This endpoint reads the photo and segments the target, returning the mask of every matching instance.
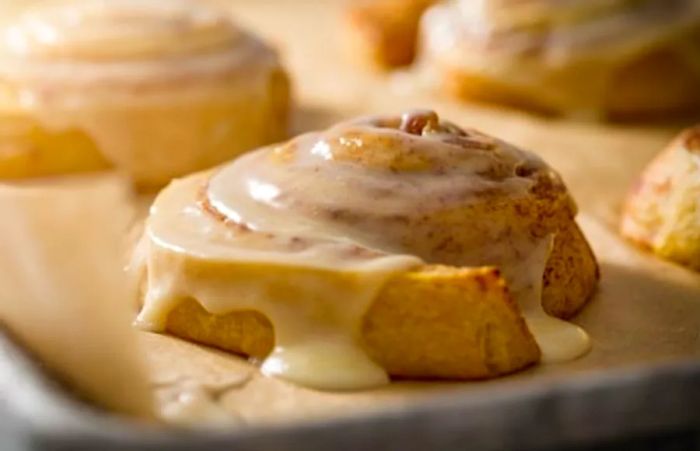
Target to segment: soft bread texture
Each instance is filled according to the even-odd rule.
[[[700,197],[700,125],[683,132],[650,163],[630,192],[626,202],[621,223],[621,232],[624,236],[664,258],[687,266],[700,272],[700,206],[697,201]]]
[[[403,274],[390,280],[382,290],[365,315],[362,330],[363,343],[368,354],[390,374],[397,377],[474,379],[498,376],[522,369],[538,361],[540,354],[539,349],[523,320],[517,306],[508,293],[503,280],[496,270],[488,268],[462,269],[443,266],[427,266],[422,269]],[[169,314],[166,330],[177,336],[256,358],[263,358],[273,349],[274,333],[271,323],[261,314],[253,311],[235,312],[219,316],[209,314],[196,301],[184,301]]]

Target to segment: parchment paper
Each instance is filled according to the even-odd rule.
[[[412,74],[370,74],[352,66],[343,53],[340,26],[341,3],[332,1],[247,1],[237,1],[232,8],[240,21],[278,46],[294,78],[296,99],[299,106],[294,132],[326,127],[340,119],[360,114],[397,113],[406,108],[433,108],[444,117],[463,126],[477,128],[539,153],[562,174],[580,207],[579,220],[601,264],[602,278],[597,296],[575,320],[591,334],[594,343],[592,353],[574,362],[556,365],[541,365],[516,375],[485,382],[395,382],[386,388],[356,393],[324,393],[305,389],[262,376],[243,359],[163,336],[143,334],[155,378],[180,374],[212,385],[227,379],[229,385],[220,391],[217,402],[244,423],[292,421],[333,416],[360,414],[368,410],[407,405],[438,394],[470,392],[493,386],[548,383],[579,373],[604,371],[618,367],[648,365],[679,359],[700,359],[700,275],[648,255],[622,240],[616,233],[620,205],[628,187],[648,160],[657,153],[683,125],[616,126],[545,119],[497,108],[461,104],[422,89]]]

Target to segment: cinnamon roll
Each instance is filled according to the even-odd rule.
[[[19,178],[85,171],[115,167],[129,174],[138,186],[147,188],[162,185],[174,177],[213,166],[252,148],[282,139],[286,132],[289,96],[288,80],[275,52],[253,35],[233,24],[228,14],[198,2],[184,1],[88,0],[76,2],[48,2],[23,11],[2,30],[0,48],[0,178]]]
[[[662,257],[700,271],[700,206],[698,202],[700,195],[700,125],[683,132],[662,152],[650,163],[632,189],[627,199],[621,224],[621,233],[628,238]]]
[[[700,3],[695,0],[498,0],[443,0],[426,11],[422,18],[418,38],[420,66],[441,89],[462,99],[497,103],[554,115],[578,115],[627,120],[675,114],[697,113],[700,108]],[[410,45],[411,39],[404,39],[404,45]],[[396,7],[395,14],[403,14]]]
[[[597,262],[575,222],[576,207],[560,177],[538,157],[492,137],[440,120],[434,112],[422,111],[396,116],[361,118],[247,154],[218,169],[177,180],[160,193],[153,206],[133,264],[143,272],[143,307],[136,322],[149,330],[163,331],[262,360],[262,372],[316,388],[349,389],[385,384],[388,376],[471,379],[493,377],[515,371],[540,361],[564,361],[586,353],[590,344],[584,330],[559,318],[572,317],[592,295],[598,279]]]

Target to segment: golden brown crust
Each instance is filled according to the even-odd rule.
[[[458,269],[446,267],[429,267],[388,284],[367,313],[363,329],[363,335],[369,354],[392,375],[415,378],[446,378],[475,379],[493,377],[521,369],[539,360],[539,349],[527,328],[514,301],[508,295],[503,281],[493,269]]]
[[[397,377],[475,379],[493,377],[519,370],[538,361],[540,355],[538,347],[526,326],[515,303],[508,294],[503,281],[496,270],[488,268],[462,269],[440,266],[429,266],[422,269],[398,276],[388,282],[366,314],[363,324],[362,335],[367,353],[392,375]],[[273,349],[274,333],[271,323],[259,312],[245,311],[216,316],[208,313],[194,300],[185,300],[171,312],[167,321],[167,330],[177,336],[256,358],[263,358]]]

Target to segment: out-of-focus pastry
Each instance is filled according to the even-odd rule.
[[[416,41],[420,19],[424,11],[438,0],[359,0],[349,4],[346,16],[346,34],[351,56],[355,56],[357,61],[366,61],[375,66],[383,68],[389,68],[407,65],[413,62],[417,46]]]
[[[700,272],[700,125],[683,132],[662,152],[650,163],[632,189],[627,199],[621,224],[621,231],[624,236],[651,250],[659,256],[687,266]]]
[[[463,99],[499,103],[549,114],[564,114],[616,119],[636,119],[700,111],[700,15],[700,3],[696,0],[485,0],[445,0],[429,8],[422,17],[418,39],[420,64],[440,88]],[[406,46],[416,38],[411,38],[403,41]]]
[[[387,382],[387,376],[472,379],[492,377],[518,370],[539,361],[561,361],[577,357],[589,350],[588,336],[578,327],[559,319],[573,316],[589,299],[598,281],[596,260],[574,220],[576,208],[559,176],[538,157],[494,138],[438,119],[436,113],[418,111],[396,116],[361,118],[250,153],[216,170],[174,181],[156,199],[133,265],[142,268],[144,303],[137,322],[151,330],[162,331],[263,360],[263,372],[317,388],[361,388]]]
[[[254,36],[236,27],[227,13],[200,3],[186,1],[87,0],[76,2],[48,2],[23,11],[3,29],[0,45],[0,178],[19,178],[77,172],[116,167],[130,175],[138,186],[147,188],[162,185],[174,177],[213,166],[252,148],[282,139],[286,133],[289,97],[288,80],[275,52]]]

